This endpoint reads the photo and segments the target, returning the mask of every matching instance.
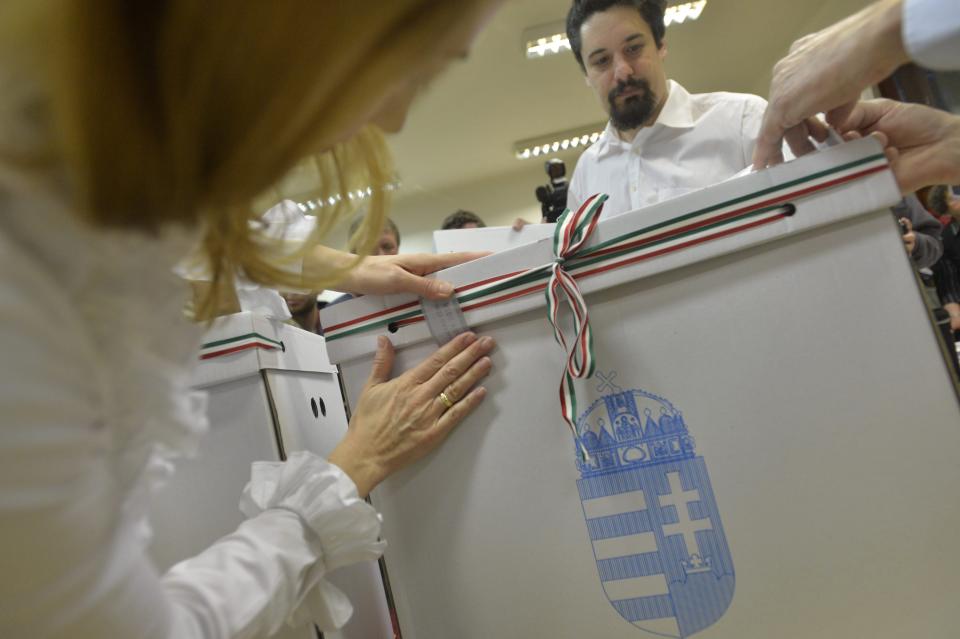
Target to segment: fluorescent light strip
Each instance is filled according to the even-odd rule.
[[[522,160],[544,156],[550,154],[580,148],[585,148],[599,139],[604,125],[599,125],[595,127],[558,133],[515,143],[514,148],[515,157]]]
[[[558,33],[526,42],[526,55],[528,59],[535,59],[571,50],[569,41],[565,34]],[[664,18],[665,26],[682,23],[698,19],[706,6],[708,0],[698,0],[682,4],[666,7]]]
[[[303,213],[308,213],[328,206],[332,206],[345,199],[341,193],[325,198],[320,198],[298,201],[297,205]],[[358,201],[363,200],[371,196],[373,192],[372,186],[365,189],[360,189],[348,192],[346,198],[352,201]],[[394,191],[400,188],[400,182],[393,182],[385,185],[384,191]]]

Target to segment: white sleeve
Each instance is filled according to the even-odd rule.
[[[903,5],[902,24],[902,35],[905,48],[913,61],[924,67],[936,70],[960,70],[960,6],[956,0],[905,0]]]
[[[378,559],[385,544],[379,540],[380,520],[372,507],[358,497],[354,483],[338,468],[307,452],[298,452],[284,462],[259,462],[254,464],[252,480],[245,490],[240,509],[251,519],[198,556],[175,565],[162,579],[164,590],[180,609],[177,626],[170,637],[197,636],[210,637],[261,636],[274,634],[285,621],[295,626],[313,622],[328,633],[346,624],[354,609],[344,594],[324,579],[326,574],[345,565]],[[184,634],[184,630],[203,629],[202,635]]]
[[[0,415],[0,619],[0,637],[139,637],[149,639],[218,639],[268,636],[286,621],[314,621],[329,630],[345,623],[351,609],[343,594],[323,579],[327,572],[347,563],[376,558],[382,551],[379,516],[357,496],[355,486],[339,469],[311,455],[294,455],[288,463],[256,465],[241,505],[251,519],[193,559],[180,563],[161,578],[146,555],[145,502],[149,493],[123,479],[130,464],[146,473],[149,459],[140,459],[128,445],[137,435],[117,426],[111,399],[125,389],[113,387],[94,342],[71,311],[70,298],[39,262],[0,235]]]

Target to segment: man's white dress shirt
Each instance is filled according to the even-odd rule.
[[[598,141],[586,150],[579,159],[568,190],[568,207],[574,209],[593,193],[606,193],[609,197],[604,209],[604,216],[617,215],[681,195],[728,179],[752,164],[752,156],[766,103],[762,98],[753,95],[722,92],[690,95],[679,83],[670,80],[669,95],[657,120],[652,126],[642,128],[632,142],[623,142],[609,123]]]
[[[953,70],[960,69],[960,4],[955,0],[905,0],[903,7],[902,22],[902,30],[904,45],[911,58],[919,65],[935,70]]]

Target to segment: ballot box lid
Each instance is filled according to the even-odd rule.
[[[487,250],[487,246],[496,246],[498,250],[522,246],[543,239],[549,239],[552,235],[553,224],[529,224],[518,230],[508,226],[460,229],[438,230],[433,233],[434,252],[441,253],[468,251]]]
[[[882,148],[876,140],[868,138],[839,145],[638,210],[608,218],[604,215],[578,256],[564,261],[564,267],[576,280],[584,295],[834,224],[892,206],[901,196]],[[457,300],[467,325],[475,328],[546,305],[544,290],[551,265],[556,262],[553,237],[546,237],[440,272],[436,275],[457,287]],[[433,339],[416,296],[404,295],[365,296],[324,308],[322,316],[330,362],[341,363],[368,356],[375,351],[378,335],[388,335],[395,347],[401,348]],[[521,277],[535,268],[542,270],[543,277]]]
[[[297,327],[247,311],[216,318],[205,334],[191,380],[194,387],[209,386],[256,374],[265,369],[328,373],[336,373],[336,367],[329,362],[324,337],[303,330]]]

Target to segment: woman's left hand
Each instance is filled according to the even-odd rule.
[[[344,291],[360,294],[382,294],[409,293],[429,299],[446,299],[453,294],[454,288],[452,284],[441,280],[423,277],[431,273],[488,255],[488,252],[461,252],[437,255],[429,254],[416,254],[385,256],[369,256],[364,258],[357,267],[349,272],[339,286]]]
[[[477,384],[490,372],[492,364],[488,355],[495,345],[491,337],[478,338],[474,333],[464,333],[445,344],[417,366],[392,379],[394,348],[386,337],[380,335],[369,381],[360,396],[346,436],[328,457],[329,461],[342,469],[354,482],[361,498],[386,477],[422,457],[442,443],[454,427],[470,414],[484,399],[487,390]]]

